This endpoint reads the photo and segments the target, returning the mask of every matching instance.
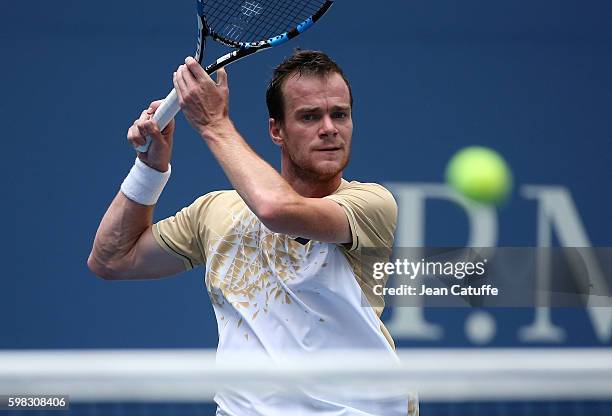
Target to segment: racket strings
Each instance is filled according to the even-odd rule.
[[[228,17],[236,14],[236,8],[231,4],[223,1],[214,3],[212,6],[210,1],[204,4],[209,6],[204,6],[204,14],[208,27],[219,36],[232,40],[236,39],[238,36],[232,36],[235,28],[239,29],[235,24],[230,22]]]
[[[228,4],[217,4],[218,13],[212,15],[216,17],[221,17],[224,24],[221,30],[217,30],[218,34],[230,40],[240,42],[250,42],[258,40],[264,40],[276,35],[283,33],[307,18],[309,14],[296,14],[295,9],[290,9],[291,4],[302,3],[302,13],[307,5],[315,2],[298,2],[276,1],[258,2],[254,0],[247,0],[241,4],[233,2],[233,8]],[[215,31],[214,24],[210,24],[211,28]],[[318,9],[312,8],[314,13]]]
[[[286,32],[295,27],[314,14],[325,4],[325,0],[247,0],[243,1],[229,0],[209,0],[204,3],[203,11],[209,28],[218,36],[232,42],[255,42],[265,40]]]
[[[290,27],[284,29],[275,33],[275,34],[279,34],[290,29],[303,21],[316,12],[318,9],[311,10],[310,14],[306,9],[312,4],[309,2],[292,2],[274,2],[270,11],[272,21],[280,21],[284,19],[284,14],[287,14],[288,7],[292,4],[295,8],[291,12],[291,16],[300,16],[301,18]],[[261,21],[260,23],[255,29],[261,31],[265,31],[266,29]],[[296,6],[300,7],[298,11]]]

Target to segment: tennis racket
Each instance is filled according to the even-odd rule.
[[[257,52],[282,44],[304,32],[322,17],[333,4],[333,0],[197,0],[198,28],[198,40],[195,58],[201,65],[207,37],[235,49],[204,68],[210,76],[220,68]],[[152,117],[162,131],[180,110],[177,93],[174,88],[163,101]],[[145,144],[136,148],[138,152],[146,153],[152,140],[148,136]]]

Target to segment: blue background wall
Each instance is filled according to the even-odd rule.
[[[208,347],[216,346],[216,326],[199,269],[165,281],[105,282],[92,276],[85,264],[97,225],[135,158],[125,139],[127,128],[151,100],[165,96],[171,87],[171,72],[193,51],[195,30],[194,1],[149,0],[90,2],[64,0],[57,2],[4,2],[0,7],[0,36],[2,95],[0,115],[3,150],[4,202],[1,209],[5,220],[0,287],[0,348]],[[377,10],[367,9],[367,2],[339,0],[320,25],[290,44],[229,67],[232,118],[253,147],[267,160],[278,166],[278,152],[268,138],[264,91],[272,68],[296,46],[325,50],[343,66],[353,85],[355,130],[353,158],[345,177],[376,182],[441,183],[445,164],[454,151],[471,144],[489,145],[504,154],[513,170],[516,184],[561,185],[570,191],[592,245],[611,246],[612,97],[612,3],[604,0],[413,1],[385,0]],[[179,115],[171,180],[156,210],[156,219],[169,216],[204,192],[230,186],[205,146]],[[499,245],[536,245],[536,205],[516,192],[499,211]],[[436,202],[427,205],[426,242],[432,245],[465,245],[467,225],[463,213],[451,204]],[[430,310],[426,318],[445,327],[444,337],[436,342],[398,338],[399,346],[471,346],[462,329],[469,311]],[[610,345],[612,340],[597,338],[584,310],[553,310],[553,321],[567,329],[569,337],[558,345]],[[516,329],[533,321],[533,310],[493,310],[499,328],[491,346],[520,346]],[[378,36],[363,31],[370,28],[381,30]]]

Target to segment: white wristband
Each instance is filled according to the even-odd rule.
[[[155,205],[169,178],[171,173],[171,169],[170,164],[167,172],[160,172],[148,166],[137,157],[134,165],[121,185],[121,192],[128,198],[133,201],[143,205]]]

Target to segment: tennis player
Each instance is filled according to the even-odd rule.
[[[102,220],[87,264],[94,273],[106,279],[135,279],[167,276],[204,265],[206,286],[215,311],[219,331],[218,360],[240,351],[265,354],[279,361],[286,353],[310,353],[338,349],[368,349],[394,358],[394,343],[380,319],[384,300],[374,297],[371,287],[377,282],[360,267],[358,251],[366,247],[387,248],[392,246],[398,208],[391,194],[382,185],[343,180],[342,173],[349,160],[353,128],[351,88],[340,67],[322,52],[302,50],[296,52],[275,69],[266,96],[269,113],[269,135],[281,151],[281,170],[280,174],[253,151],[235,127],[229,115],[227,73],[220,69],[215,83],[192,57],[174,73],[173,81],[185,117],[213,153],[235,190],[209,192],[171,217],[152,224],[153,208],[169,176],[174,122],[160,132],[151,118],[160,102],[154,102],[128,130],[128,139],[134,147],[144,144],[147,134],[154,139],[147,153],[139,153],[136,162]],[[373,400],[323,391],[305,391],[299,396],[287,398],[234,391],[216,395],[217,415],[407,415],[408,399]]]

